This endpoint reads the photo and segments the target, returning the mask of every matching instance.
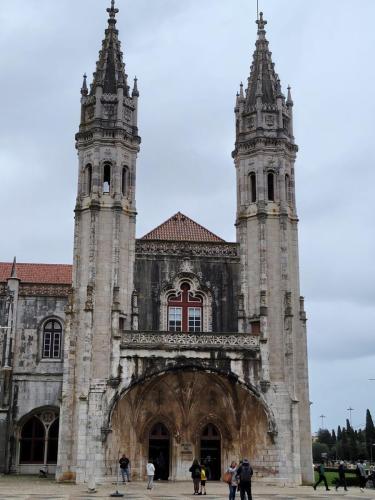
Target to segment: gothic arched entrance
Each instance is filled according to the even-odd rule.
[[[168,480],[169,476],[170,454],[170,434],[165,425],[161,423],[157,423],[152,428],[149,434],[149,458],[153,463],[155,467],[155,480],[161,479],[162,480]]]
[[[220,480],[221,476],[221,439],[219,431],[214,425],[210,423],[204,427],[201,434],[200,447],[200,452],[201,464],[205,465],[207,477],[210,480]]]
[[[209,477],[218,481],[232,460],[247,457],[253,461],[259,461],[274,446],[269,431],[269,422],[265,405],[251,392],[232,379],[220,374],[189,370],[183,370],[161,374],[134,386],[117,400],[111,418],[111,431],[108,435],[106,443],[106,464],[109,474],[113,474],[113,464],[117,465],[119,448],[121,453],[126,453],[132,463],[132,479],[145,479],[147,459],[153,460],[156,470],[156,479],[186,480],[192,478],[189,470],[194,459],[199,459],[208,466]],[[267,473],[270,469],[273,465],[267,464]]]

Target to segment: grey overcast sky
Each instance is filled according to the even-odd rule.
[[[291,83],[295,108],[295,136],[300,148],[296,169],[297,181],[296,191],[300,221],[301,292],[305,295],[308,317],[312,426],[317,431],[321,414],[326,415],[325,425],[330,428],[344,423],[350,406],[354,407],[353,426],[363,426],[367,406],[375,418],[374,383],[367,380],[375,377],[375,242],[373,217],[375,176],[374,152],[375,0],[259,0],[268,22],[267,35],[284,91]],[[231,157],[234,141],[234,100],[240,81],[247,79],[256,37],[256,0],[116,0],[120,11],[118,22],[128,74],[139,78],[141,152],[138,163],[137,194],[138,219],[136,232],[141,236],[179,210],[229,241],[235,240],[235,172]],[[77,171],[74,135],[78,128],[80,88],[84,71],[92,75],[106,24],[108,0],[0,0],[0,171],[1,175],[0,218],[0,260],[9,261],[16,255],[19,262],[72,263],[73,216]]]

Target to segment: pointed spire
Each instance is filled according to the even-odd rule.
[[[139,93],[137,84],[138,80],[136,76],[134,79],[134,84],[132,92],[132,97],[139,97]]]
[[[83,82],[81,90],[81,94],[82,96],[86,96],[88,95],[87,78],[86,72],[83,76]]]
[[[14,257],[14,258],[11,271],[11,278],[17,278],[16,261],[16,257]]]
[[[272,54],[269,50],[269,43],[266,37],[265,25],[268,23],[263,17],[263,13],[261,11],[259,18],[256,22],[258,26],[258,38],[256,42],[256,48],[253,56],[247,93],[247,103],[248,107],[254,107],[256,103],[257,97],[262,97],[262,103],[269,105],[276,105],[276,99],[279,92],[277,78],[272,60]]]
[[[103,87],[103,92],[109,94],[116,94],[119,87],[124,88],[124,94],[128,96],[127,76],[125,72],[125,66],[123,62],[123,54],[121,50],[121,44],[118,38],[118,31],[115,26],[116,24],[116,14],[120,11],[115,6],[115,1],[111,0],[111,7],[106,10],[109,14],[108,27],[105,32],[105,37],[102,44],[102,48],[99,53],[99,59],[97,63],[91,92],[94,93],[97,86]]]

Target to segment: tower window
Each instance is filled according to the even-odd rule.
[[[85,169],[85,177],[84,175],[85,185],[84,189],[86,195],[91,195],[92,185],[92,165],[90,164],[88,164]]]
[[[257,200],[257,193],[256,178],[256,174],[253,172],[249,174],[250,186],[250,199],[251,203],[255,203]]]
[[[43,344],[42,357],[45,359],[57,359],[61,358],[62,330],[61,324],[55,320],[51,320],[46,323],[43,329]]]
[[[127,167],[123,167],[122,174],[122,192],[123,196],[126,196],[128,188],[128,169]]]
[[[103,193],[108,193],[110,192],[111,176],[111,166],[110,164],[106,164],[104,165],[103,180]]]
[[[275,201],[275,193],[274,178],[274,174],[273,172],[269,172],[267,176],[267,185],[268,197],[268,201]]]

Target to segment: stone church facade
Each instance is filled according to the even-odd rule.
[[[126,453],[130,457],[133,480],[144,478],[147,459],[154,460],[158,479],[187,480],[192,459],[196,457],[207,465],[211,479],[219,479],[231,460],[247,456],[252,463],[257,477],[281,484],[311,483],[312,470],[305,310],[299,287],[298,238],[294,170],[297,149],[293,134],[293,103],[289,88],[285,98],[271,58],[262,13],[259,17],[256,47],[246,90],[241,86],[235,104],[236,141],[233,153],[237,187],[236,243],[228,243],[179,212],[142,238],[135,238],[136,210],[136,165],[141,142],[137,125],[139,94],[136,80],[130,90],[116,27],[117,10],[112,2],[105,36],[90,89],[85,76],[81,92],[81,118],[76,140],[78,155],[78,191],[75,209],[74,266],[7,263],[0,264],[0,467],[3,472],[36,473],[43,467],[60,481],[83,482],[109,480],[115,476],[119,453]]]

